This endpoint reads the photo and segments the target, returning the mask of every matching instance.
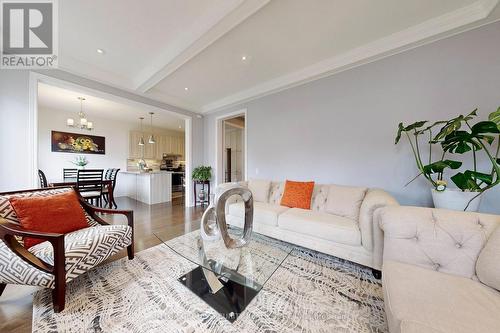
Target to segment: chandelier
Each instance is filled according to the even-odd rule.
[[[66,122],[68,127],[70,127],[88,130],[90,131],[94,129],[93,124],[93,122],[88,120],[84,112],[83,111],[83,103],[86,99],[83,97],[78,97],[78,100],[80,100],[80,110],[78,114],[78,123],[75,123],[75,120],[72,118],[68,118]]]

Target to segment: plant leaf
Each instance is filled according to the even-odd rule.
[[[404,128],[403,123],[399,123],[398,128],[397,135],[395,139],[395,144],[398,144],[399,140],[400,141],[402,133],[404,130]]]
[[[424,166],[423,170],[425,174],[442,173],[446,168],[457,169],[461,167],[462,163],[462,162],[450,160],[441,160],[443,161],[438,161],[425,166]]]
[[[472,135],[475,136],[479,134],[492,133],[496,134],[500,133],[500,130],[495,122],[489,121],[482,121],[472,126]]]
[[[413,130],[417,128],[419,128],[426,124],[429,121],[419,121],[405,127],[404,130],[405,131],[409,131]]]
[[[460,172],[455,175],[451,177],[451,179],[455,184],[457,187],[463,191],[468,190],[473,191],[477,191],[481,190],[481,189],[469,172],[468,174]]]
[[[395,144],[397,144],[400,140],[402,132],[406,132],[414,130],[421,127],[427,123],[427,121],[419,121],[414,123],[413,123],[405,127],[403,124],[404,123],[400,123],[399,122],[397,135],[395,139]],[[416,134],[418,135],[418,131]]]
[[[487,174],[473,171],[469,170],[468,170],[464,172],[464,174],[465,176],[476,181],[479,180],[489,185],[493,183],[493,178],[491,174]]]
[[[493,112],[489,115],[488,119],[496,124],[499,130],[500,130],[500,107],[496,110],[498,111]]]

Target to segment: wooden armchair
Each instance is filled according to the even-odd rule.
[[[105,209],[91,206],[80,196],[80,203],[85,212],[89,227],[66,234],[51,233],[32,231],[22,228],[9,202],[9,198],[13,196],[47,196],[73,189],[66,187],[22,191],[16,192],[0,193],[0,297],[7,284],[19,284],[39,286],[52,289],[54,311],[59,312],[64,309],[66,284],[80,275],[96,266],[114,254],[126,247],[129,259],[133,259],[134,255],[133,228],[133,211]],[[129,225],[110,225],[100,218],[96,213],[115,214],[121,214],[126,216]],[[26,250],[20,242],[22,237],[28,237],[41,239],[46,241]]]

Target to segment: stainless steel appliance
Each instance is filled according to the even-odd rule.
[[[184,180],[185,176],[184,163],[180,160],[182,157],[181,155],[169,154],[164,153],[160,167],[160,170],[163,170],[172,172],[172,192],[184,192]]]

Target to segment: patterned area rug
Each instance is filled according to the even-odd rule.
[[[266,284],[263,289],[233,324],[229,322],[180,283],[176,279],[196,266],[177,254],[162,244],[136,254],[135,260],[122,259],[99,267],[71,282],[67,292],[66,308],[61,314],[53,314],[50,290],[41,290],[35,293],[33,303],[33,332],[235,332],[387,332],[383,304],[381,283],[373,278],[369,269],[340,259],[298,247],[294,250]]]

